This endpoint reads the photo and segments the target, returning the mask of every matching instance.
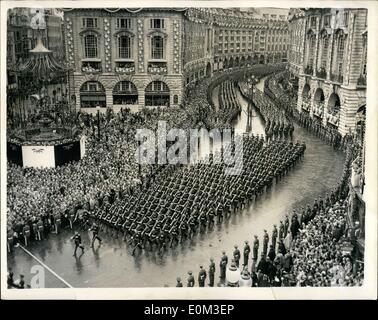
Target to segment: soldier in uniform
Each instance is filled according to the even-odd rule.
[[[207,277],[207,275],[206,270],[204,270],[202,265],[201,264],[200,269],[198,276],[199,287],[205,287],[205,281]]]
[[[284,232],[285,228],[283,223],[281,219],[279,227],[279,236],[278,234],[279,240],[280,240],[284,238]]]
[[[237,245],[234,245],[235,250],[234,250],[233,254],[235,262],[237,269],[239,266],[239,262],[241,254],[240,255],[240,250],[239,250]]]
[[[267,230],[264,229],[263,244],[263,252],[264,256],[266,256],[268,248],[269,238],[269,234],[268,236]]]
[[[25,224],[23,228],[23,231],[22,232],[24,237],[25,245],[26,246],[28,246],[28,242],[30,239],[31,235],[30,226],[27,224]]]
[[[62,222],[61,218],[61,214],[60,213],[56,213],[58,214],[55,214],[54,218],[55,232],[57,235],[60,230]]]
[[[212,287],[214,286],[214,280],[215,270],[215,266],[214,259],[212,258],[210,258],[209,273],[209,286]]]
[[[245,244],[243,254],[244,259],[243,264],[243,266],[248,266],[248,262],[249,256],[250,250],[251,252],[250,247],[248,241],[245,241]]]
[[[43,232],[44,228],[43,223],[41,219],[39,219],[37,223],[37,230],[38,240],[43,240]]]
[[[188,274],[189,275],[187,281],[187,287],[194,287],[195,283],[195,279],[194,278],[191,271],[189,271]]]
[[[84,253],[84,246],[82,244],[82,240],[80,234],[77,232],[75,232],[75,234],[72,238],[71,236],[71,240],[74,240],[75,244],[75,250],[73,256],[76,256],[77,248],[81,247],[82,253]]]
[[[274,251],[276,248],[276,244],[278,233],[278,232],[276,224],[274,224],[272,234],[272,244]]]
[[[286,214],[285,218],[284,229],[284,237],[282,238],[285,238],[289,229],[290,222],[289,219],[288,215]]]
[[[253,250],[253,260],[257,261],[258,257],[259,241],[258,236],[256,235],[254,235]]]
[[[225,280],[226,276],[226,269],[228,261],[228,258],[225,251],[222,251],[222,255],[220,263],[220,269],[221,273],[220,278],[221,280]]]

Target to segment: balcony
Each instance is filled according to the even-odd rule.
[[[357,81],[357,85],[362,86],[366,86],[366,74],[361,74],[363,75],[360,75]]]
[[[115,71],[116,73],[123,74],[134,74],[135,72],[135,68],[134,63],[129,63],[131,62],[126,63],[122,62],[117,62],[116,64]]]
[[[330,77],[330,79],[335,82],[342,83],[343,83],[343,75],[332,74],[331,72]]]
[[[81,70],[84,73],[88,73],[93,74],[100,73],[102,72],[101,63],[102,62],[83,62]]]
[[[325,79],[327,75],[325,68],[321,68],[321,69],[316,71],[316,76],[319,78]]]
[[[160,63],[149,63],[148,66],[147,70],[149,74],[162,75],[164,75],[168,73],[167,66],[168,65],[164,62]]]
[[[306,66],[304,70],[304,73],[308,75],[312,75],[313,73],[313,67],[311,66]]]

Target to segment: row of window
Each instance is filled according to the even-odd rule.
[[[83,84],[80,90],[80,104],[82,108],[106,107],[106,98],[104,86],[100,82],[94,81],[90,81]],[[150,82],[145,89],[145,106],[170,106],[170,90],[166,83],[159,81]],[[114,87],[113,94],[113,104],[120,105],[134,105],[138,104],[138,92],[135,84],[129,81],[121,81]],[[173,103],[178,104],[178,95],[173,95]]]
[[[96,34],[86,34],[84,37],[84,54],[85,58],[98,58],[98,45],[99,47],[98,39]],[[131,59],[132,57],[132,40],[130,36],[126,35],[122,35],[118,37],[117,48],[118,58]],[[165,59],[164,40],[163,36],[152,36],[151,40],[151,59]]]
[[[327,14],[322,17],[322,19],[321,23],[322,27],[330,27],[331,25],[331,19],[332,15],[331,14]],[[348,26],[349,12],[343,12],[342,15],[342,20],[341,17],[338,17],[339,21],[343,25],[346,27]],[[311,16],[310,19],[310,27],[312,28],[316,28],[316,21],[317,17],[315,16]],[[338,16],[339,14],[338,10],[336,14]]]
[[[119,81],[114,88],[114,92],[123,93],[137,93],[137,88],[133,82],[129,81]],[[105,88],[100,82],[94,81],[87,81],[80,87],[80,92],[105,92]],[[153,81],[148,84],[145,89],[146,92],[168,92],[170,91],[168,86],[165,82],[161,81]]]
[[[116,23],[116,27],[119,29],[131,29],[132,27],[132,19],[130,18],[117,18]],[[82,19],[82,24],[83,28],[98,28],[98,18],[90,18],[86,17]],[[165,28],[164,19],[157,18],[154,18],[150,19],[150,28],[153,29],[163,29]]]

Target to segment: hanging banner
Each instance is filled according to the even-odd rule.
[[[80,141],[74,141],[76,142],[64,143],[66,144],[56,145],[55,148],[55,162],[56,166],[58,166],[63,165],[72,161],[76,161],[80,160]]]
[[[45,168],[55,168],[54,150],[54,146],[22,146],[22,150],[23,164],[24,167]]]
[[[21,146],[13,143],[7,142],[7,160],[12,163],[22,166],[23,165],[22,148]]]

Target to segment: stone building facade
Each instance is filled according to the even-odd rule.
[[[289,35],[287,22],[283,20],[264,19],[256,16],[254,12],[244,12],[232,9],[202,8],[174,8],[106,9],[64,9],[65,38],[67,59],[74,69],[70,77],[72,91],[70,96],[76,100],[76,108],[89,112],[94,111],[96,106],[111,106],[115,112],[126,106],[132,110],[137,111],[146,106],[177,106],[182,104],[187,88],[201,78],[211,76],[214,71],[243,66],[248,64],[286,61]]]
[[[182,25],[183,15],[180,9],[176,10],[164,9],[99,9],[65,9],[64,19],[65,23],[66,53],[68,61],[73,67],[71,78],[71,86],[75,91],[70,93],[76,100],[77,109],[91,111],[97,106],[103,107],[112,106],[115,111],[126,106],[136,111],[142,106],[162,105],[167,106],[180,105],[182,96]]]
[[[357,110],[366,103],[366,71],[367,49],[367,9],[359,9],[325,8],[327,9],[310,9],[302,10],[290,15],[289,22],[293,38],[300,34],[298,42],[291,47],[289,58],[290,70],[299,77],[299,83],[298,102],[297,107],[300,112],[308,112],[314,118],[326,126],[336,127],[342,135],[355,130],[355,119]]]
[[[214,15],[214,70],[221,70],[229,68],[238,67],[260,63],[267,63],[286,62],[289,36],[287,20],[281,20],[266,18],[261,18],[261,15],[251,12],[236,11],[221,9],[215,9],[218,11]]]

